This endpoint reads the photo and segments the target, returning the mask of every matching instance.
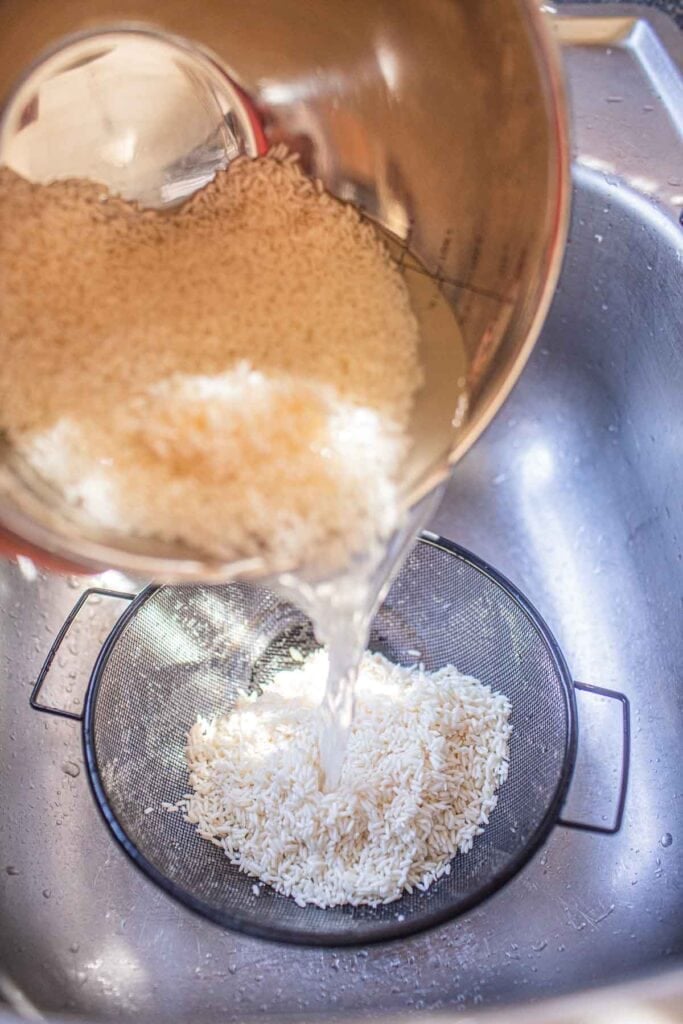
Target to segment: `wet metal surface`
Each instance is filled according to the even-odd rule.
[[[0,566],[0,961],[12,984],[43,1010],[126,1017],[142,1014],[173,1020],[233,1019],[252,1013],[360,1013],[501,1004],[604,983],[676,963],[683,951],[680,897],[683,857],[680,756],[683,647],[683,462],[681,451],[683,233],[678,224],[683,146],[656,76],[657,41],[643,21],[613,42],[568,50],[576,130],[575,202],[569,250],[556,302],[531,362],[499,418],[461,464],[432,527],[489,560],[525,592],[554,630],[576,679],[626,692],[632,704],[632,771],[623,830],[613,838],[555,828],[546,846],[514,881],[478,909],[435,931],[392,944],[337,952],[279,946],[226,933],[183,910],[135,871],[111,840],[88,792],[78,724],[30,711],[28,694],[51,640],[86,582],[35,574],[28,563]],[[584,704],[582,774],[572,795],[574,816],[611,813],[595,801],[612,787],[617,750],[610,716]],[[92,608],[54,666],[63,697],[78,702],[94,653],[119,610],[104,602]],[[97,583],[125,591],[129,584],[109,573]]]

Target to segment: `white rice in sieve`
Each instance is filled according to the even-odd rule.
[[[497,803],[497,790],[507,777],[510,704],[506,698],[449,665],[431,673],[420,666],[397,666],[378,653],[364,654],[356,688],[356,711],[340,785],[334,792],[321,792],[318,754],[319,706],[326,680],[327,655],[318,650],[294,668],[279,672],[261,695],[241,696],[230,715],[214,720],[199,719],[188,735],[186,751],[192,793],[178,805],[202,837],[222,847],[232,863],[303,905],[331,906],[388,903],[415,889],[424,890],[449,870],[453,855],[469,851]]]

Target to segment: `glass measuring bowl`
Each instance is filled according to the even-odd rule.
[[[416,402],[411,429],[414,442],[403,468],[403,499],[410,506],[439,483],[492,417],[521,371],[547,307],[559,267],[566,224],[568,184],[563,98],[555,53],[533,0],[470,2],[357,0],[304,7],[293,0],[256,0],[247,6],[228,0],[217,6],[141,0],[127,8],[131,20],[122,25],[115,0],[93,0],[86,13],[76,0],[55,7],[44,0],[28,0],[11,15],[0,43],[0,96],[5,102],[0,134],[0,160],[33,181],[88,177],[145,206],[171,207],[195,191],[238,154],[255,155],[280,142],[299,153],[304,168],[341,199],[354,203],[383,230],[407,281],[421,328],[425,384]],[[10,538],[86,567],[109,566],[156,580],[219,579],[265,572],[258,558],[224,564],[202,552],[98,528],[83,519],[25,467],[6,443],[0,468],[0,523]]]

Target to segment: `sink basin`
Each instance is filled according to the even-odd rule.
[[[508,576],[534,603],[554,631],[576,680],[625,692],[632,706],[630,781],[622,829],[614,837],[556,827],[547,843],[520,875],[478,908],[447,925],[408,940],[356,950],[321,950],[275,945],[225,932],[178,906],[140,875],[113,843],[86,784],[78,723],[31,712],[27,696],[50,643],[81,590],[92,583],[127,591],[131,583],[111,573],[90,581],[40,574],[23,560],[0,566],[0,807],[0,990],[17,1011],[173,1021],[243,1018],[253,1014],[344,1015],[501,1005],[574,991],[676,966],[683,952],[682,891],[683,835],[680,746],[683,729],[683,256],[683,231],[678,221],[683,195],[683,132],[675,31],[665,18],[621,7],[617,16],[581,6],[557,24],[564,42],[575,126],[574,208],[565,266],[552,311],[528,368],[494,424],[458,467],[431,528],[473,550]],[[601,822],[617,758],[610,731],[596,706],[582,710],[582,749],[571,799],[572,817]],[[54,664],[51,681],[69,706],[82,694],[97,648],[121,608],[104,599],[92,606]]]

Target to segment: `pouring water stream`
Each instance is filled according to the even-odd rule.
[[[438,506],[444,487],[435,489],[406,513],[403,521],[386,542],[377,542],[373,550],[355,558],[345,570],[329,580],[311,584],[295,574],[282,575],[279,580],[279,588],[287,599],[298,605],[311,618],[317,639],[328,649],[329,666],[325,692],[320,708],[319,754],[321,788],[328,792],[337,788],[340,782],[350,733],[353,721],[355,685],[361,659],[367,647],[371,623],[418,535]]]

